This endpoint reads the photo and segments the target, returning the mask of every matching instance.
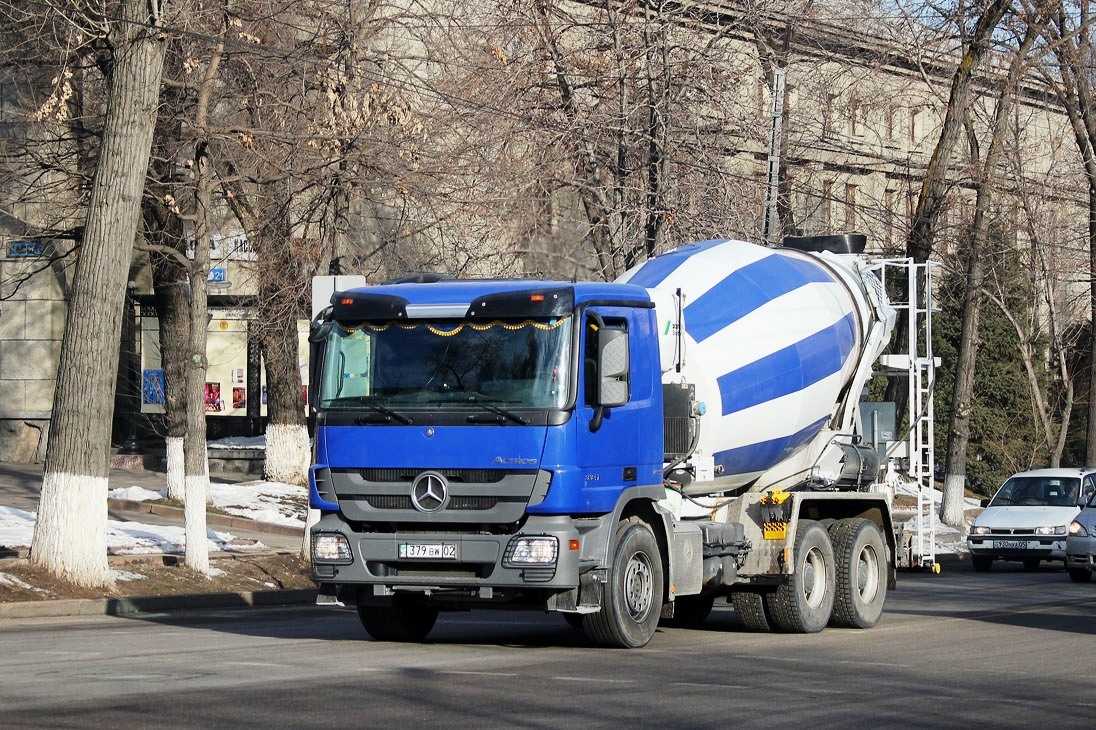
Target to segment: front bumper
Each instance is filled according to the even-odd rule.
[[[991,534],[984,536],[968,536],[967,542],[971,555],[1007,560],[1015,559],[1036,558],[1047,560],[1066,560],[1066,536],[1054,536],[1014,535],[1004,536]]]
[[[333,515],[325,515],[311,531],[313,536],[321,534],[341,534],[349,541],[351,552],[350,562],[313,560],[311,578],[321,585],[357,586],[360,595],[382,597],[398,590],[420,591],[436,596],[447,595],[492,598],[497,591],[511,594],[526,589],[568,590],[579,586],[580,552],[572,547],[580,544],[580,534],[569,517],[531,517],[518,532],[511,534],[433,531],[381,532],[355,532],[344,522]],[[518,537],[547,536],[556,538],[558,548],[555,563],[517,564],[512,555],[514,542]],[[427,559],[406,557],[414,546],[438,546],[452,556]]]
[[[1067,539],[1066,556],[1066,566],[1073,568],[1086,568],[1090,570],[1096,570],[1096,537],[1088,536],[1071,536]]]

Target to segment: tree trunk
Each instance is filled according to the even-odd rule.
[[[186,346],[189,339],[189,317],[186,285],[188,273],[180,261],[169,254],[152,252],[150,256],[158,320],[161,361],[165,384],[164,402],[166,431],[165,436],[168,498],[180,501],[184,500],[184,455],[183,442],[186,429],[186,393],[185,380]],[[179,236],[165,235],[166,243],[174,248],[176,243],[182,244],[181,231]]]
[[[948,434],[944,489],[939,516],[946,525],[959,526],[965,525],[964,505],[967,452],[970,435],[970,420],[973,406],[974,380],[978,348],[979,315],[985,274],[983,256],[989,239],[989,216],[996,185],[999,165],[1004,149],[1004,139],[1016,88],[1031,46],[1039,33],[1039,27],[1032,24],[1011,63],[1007,82],[999,96],[991,133],[991,138],[981,170],[977,191],[964,297],[963,319],[952,401],[953,405]],[[977,157],[976,150],[972,148],[972,159]]]
[[[207,391],[205,384],[207,372],[208,281],[213,210],[214,172],[209,149],[207,122],[211,96],[224,50],[224,41],[220,40],[212,53],[199,92],[195,114],[195,126],[199,133],[194,156],[194,259],[189,270],[190,290],[188,356],[186,366],[186,431],[184,436],[185,532],[185,564],[194,571],[209,575],[209,566],[206,509],[210,494],[206,429],[206,404],[212,401],[216,407],[222,394]]]
[[[120,10],[122,16],[112,34],[115,56],[98,166],[92,187],[86,225],[73,285],[59,363],[40,504],[32,545],[32,561],[52,573],[82,585],[95,586],[112,583],[107,560],[106,531],[110,434],[123,304],[156,118],[165,42],[157,32],[158,16],[151,16],[145,0],[125,0]]]
[[[307,471],[311,459],[303,399],[303,386],[299,366],[299,348],[297,328],[297,314],[294,309],[283,304],[269,312],[263,332],[263,348],[267,377],[268,399],[268,424],[266,432],[266,452],[264,475],[267,480],[297,485],[307,484]],[[262,301],[285,301],[281,296]]]

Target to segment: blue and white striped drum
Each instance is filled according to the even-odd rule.
[[[694,383],[698,400],[706,405],[695,460],[698,482],[687,492],[720,491],[748,484],[769,469],[799,454],[826,428],[860,360],[866,320],[872,315],[858,275],[844,257],[765,247],[740,241],[715,240],[686,245],[650,260],[624,274],[619,280],[652,289],[656,303],[658,290],[681,291],[684,297],[685,354],[683,372],[667,371],[663,381]],[[677,313],[659,310],[660,327],[672,322]]]

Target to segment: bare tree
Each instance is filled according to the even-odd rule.
[[[1048,26],[1048,42],[1057,64],[1057,74],[1046,74],[1046,78],[1067,112],[1081,161],[1083,174],[1087,182],[1089,274],[1090,320],[1096,321],[1096,110],[1092,75],[1093,53],[1091,25],[1093,20],[1091,4],[1086,0],[1078,0],[1071,3],[1059,3],[1054,21]],[[1088,406],[1088,421],[1085,463],[1096,463],[1096,398],[1090,396]],[[1090,394],[1096,393],[1096,367],[1090,367],[1088,387]],[[1096,337],[1091,337],[1089,362],[1096,363]]]
[[[948,432],[944,487],[940,510],[941,520],[947,524],[959,526],[964,524],[964,492],[977,348],[979,312],[985,275],[983,255],[990,235],[990,211],[1001,170],[1006,135],[1017,86],[1030,62],[1029,53],[1048,17],[1044,14],[1033,19],[1023,30],[1024,35],[1012,58],[1007,76],[1000,90],[989,131],[989,146],[975,181],[976,197],[969,247],[965,254],[967,266],[960,345],[952,398],[952,410]],[[972,160],[979,159],[977,135],[972,124],[968,124]],[[1021,342],[1029,341],[1021,336]]]
[[[58,373],[41,499],[32,546],[32,561],[81,585],[100,585],[112,582],[106,560],[106,493],[113,389],[118,366],[117,347],[130,260],[140,218],[140,206],[156,117],[165,40],[159,29],[165,3],[150,3],[145,0],[123,0],[117,20],[105,15],[98,22],[113,51],[110,73],[110,95],[104,130],[72,292]]]

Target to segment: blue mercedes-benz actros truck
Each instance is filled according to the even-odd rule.
[[[892,328],[894,313],[862,253],[760,247],[738,241],[717,240],[688,245],[649,260],[614,283],[576,283],[519,279],[414,281],[337,291],[312,323],[309,402],[315,421],[310,505],[321,515],[311,530],[312,578],[320,585],[320,603],[356,606],[365,630],[378,640],[423,640],[442,611],[496,608],[556,611],[600,645],[640,648],[652,638],[660,619],[691,625],[705,620],[716,599],[726,599],[750,628],[815,633],[830,623],[868,628],[877,622],[895,575],[895,542],[888,497],[872,488],[879,474],[879,454],[863,442],[857,401]]]

